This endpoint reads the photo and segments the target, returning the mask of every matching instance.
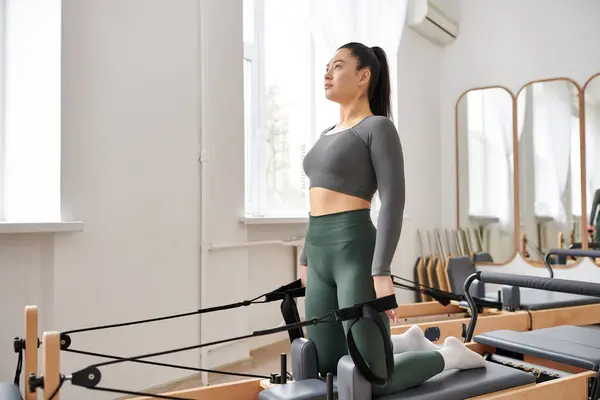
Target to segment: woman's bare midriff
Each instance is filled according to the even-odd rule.
[[[367,209],[371,207],[371,203],[369,201],[353,196],[318,187],[310,188],[309,194],[310,198],[310,215],[317,216],[330,214],[361,209]]]

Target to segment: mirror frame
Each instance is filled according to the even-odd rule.
[[[590,76],[582,86],[572,78],[564,77],[555,77],[532,80],[521,86],[515,94],[504,85],[488,85],[469,88],[461,93],[456,101],[454,114],[455,124],[455,179],[456,201],[456,229],[460,229],[460,199],[459,186],[460,182],[459,171],[459,153],[458,142],[459,136],[458,108],[461,100],[469,91],[496,88],[505,89],[512,98],[513,120],[513,147],[518,150],[518,129],[517,100],[520,92],[533,83],[554,81],[559,80],[572,82],[577,89],[579,100],[580,149],[580,158],[581,202],[582,210],[587,210],[586,185],[587,176],[586,172],[587,162],[586,155],[585,90],[592,80],[600,77],[600,71]],[[505,265],[512,261],[519,253],[527,264],[537,267],[541,265],[535,265],[534,261],[526,259],[521,253],[520,201],[519,178],[519,151],[514,151],[514,194],[513,199],[515,232],[514,233],[514,244],[515,252],[512,258],[507,261],[490,263],[490,265]],[[582,249],[588,249],[587,222],[586,213],[582,212],[581,221],[581,237]],[[556,266],[556,268],[571,268],[579,264],[583,260],[579,258],[575,263],[562,266]]]
[[[583,123],[582,134],[583,132],[583,138],[581,142],[582,150],[582,155],[581,159],[582,165],[582,209],[587,212],[587,195],[586,191],[587,181],[587,168],[586,145],[585,141],[586,137],[585,132],[585,90],[594,78],[600,78],[600,72],[598,72],[589,77],[583,85],[581,94],[580,107],[582,107],[583,117],[580,117],[580,122]],[[582,238],[582,248],[586,249],[588,248],[587,221],[587,216],[583,214],[584,220],[582,223],[582,228],[584,231]]]
[[[460,229],[460,198],[459,153],[459,105],[461,101],[469,92],[478,90],[493,89],[502,89],[506,91],[511,99],[512,107],[513,149],[517,139],[517,123],[515,115],[517,108],[516,97],[511,90],[504,86],[498,85],[490,85],[471,88],[463,92],[458,98],[455,104],[455,165],[456,187],[456,229]],[[518,205],[518,200],[519,192],[516,186],[518,175],[518,154],[515,150],[513,160],[513,220],[514,225],[513,240],[514,253],[508,260],[500,262],[491,263],[491,265],[501,265],[506,264],[514,259],[517,253],[519,253],[520,240],[518,236],[519,229],[519,210],[514,205]]]
[[[531,85],[538,83],[558,81],[568,81],[576,87],[578,95],[579,121],[580,135],[580,167],[581,171],[580,176],[580,184],[582,199],[581,204],[582,210],[586,210],[585,188],[584,184],[585,180],[585,170],[586,166],[585,153],[585,109],[584,111],[585,102],[583,96],[583,89],[577,82],[570,78],[566,77],[554,77],[529,81],[519,88],[515,96],[515,105],[517,105],[518,98],[521,92]],[[582,211],[581,220],[581,226],[582,248],[587,249],[588,244],[587,233],[586,215]],[[518,148],[518,117],[514,117],[514,136],[515,144]],[[520,208],[520,197],[516,197],[515,207]],[[532,265],[533,261],[526,258],[522,253],[521,255],[528,264]],[[519,181],[519,177],[517,174],[515,183],[520,189]],[[578,264],[580,259],[573,263]],[[517,193],[521,190],[517,188]],[[519,235],[521,234],[519,225]],[[518,163],[515,169],[518,169]],[[556,266],[560,268],[565,266]],[[569,264],[570,268],[573,264]],[[518,159],[518,154],[516,158]]]

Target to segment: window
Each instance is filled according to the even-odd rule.
[[[308,180],[303,171],[303,159],[318,137],[320,132],[337,120],[337,110],[334,105],[318,94],[322,89],[322,77],[324,73],[324,63],[316,63],[315,59],[326,60],[329,56],[315,40],[308,27],[308,1],[284,0],[244,0],[244,59],[245,91],[246,189],[246,214],[261,216],[306,216],[308,211]]]
[[[307,180],[303,173],[302,162],[307,150],[314,143],[312,138],[314,109],[309,100],[311,93],[307,89],[312,80],[309,61],[314,50],[307,27],[304,2],[285,0],[244,0],[244,65],[245,79],[246,201],[246,213],[250,215],[306,215],[307,205]]]
[[[246,215],[251,216],[307,216],[309,207],[308,190],[309,181],[303,172],[303,158],[324,130],[337,122],[339,115],[338,105],[327,100],[324,95],[323,80],[325,65],[337,45],[354,40],[381,45],[387,52],[390,71],[397,71],[396,53],[404,24],[403,16],[406,6],[404,2],[386,4],[384,8],[347,7],[342,13],[328,6],[323,6],[324,2],[288,0],[244,0],[244,61],[245,81],[246,199]],[[371,216],[376,224],[380,202],[377,193],[373,199]],[[391,75],[392,108],[397,103],[396,76]],[[357,25],[373,27],[357,33],[353,26]]]
[[[2,202],[0,209],[0,219],[12,221],[60,221],[60,210],[61,98],[61,0],[2,0],[0,4],[0,22],[2,26],[0,38],[1,73],[0,84],[0,140],[2,144],[0,151],[0,198]]]

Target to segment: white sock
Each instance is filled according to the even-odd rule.
[[[418,351],[429,350],[431,351],[440,349],[440,347],[429,340],[425,337],[423,332],[420,327],[416,325],[412,325],[407,331],[399,335],[392,335],[391,338],[393,346],[393,350],[394,354],[397,354],[409,351]]]
[[[469,369],[485,367],[485,359],[479,354],[469,349],[460,341],[454,337],[448,337],[444,342],[443,347],[437,350],[443,357],[445,365],[444,370],[455,369]]]

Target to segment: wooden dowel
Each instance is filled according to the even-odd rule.
[[[43,348],[44,358],[43,363],[44,367],[43,374],[44,383],[43,396],[44,400],[50,400],[50,398],[60,383],[60,334],[57,332],[44,332],[43,337]],[[52,400],[60,400],[60,393],[57,393]]]
[[[445,231],[447,244],[448,250],[448,258],[453,257],[456,255],[453,250],[451,245],[450,234],[448,230],[446,229]]]
[[[38,371],[38,310],[37,306],[26,306],[24,311],[25,317],[25,338],[24,365],[25,396],[25,400],[37,400],[37,390],[31,393],[28,389],[28,381],[30,374],[37,375]]]

